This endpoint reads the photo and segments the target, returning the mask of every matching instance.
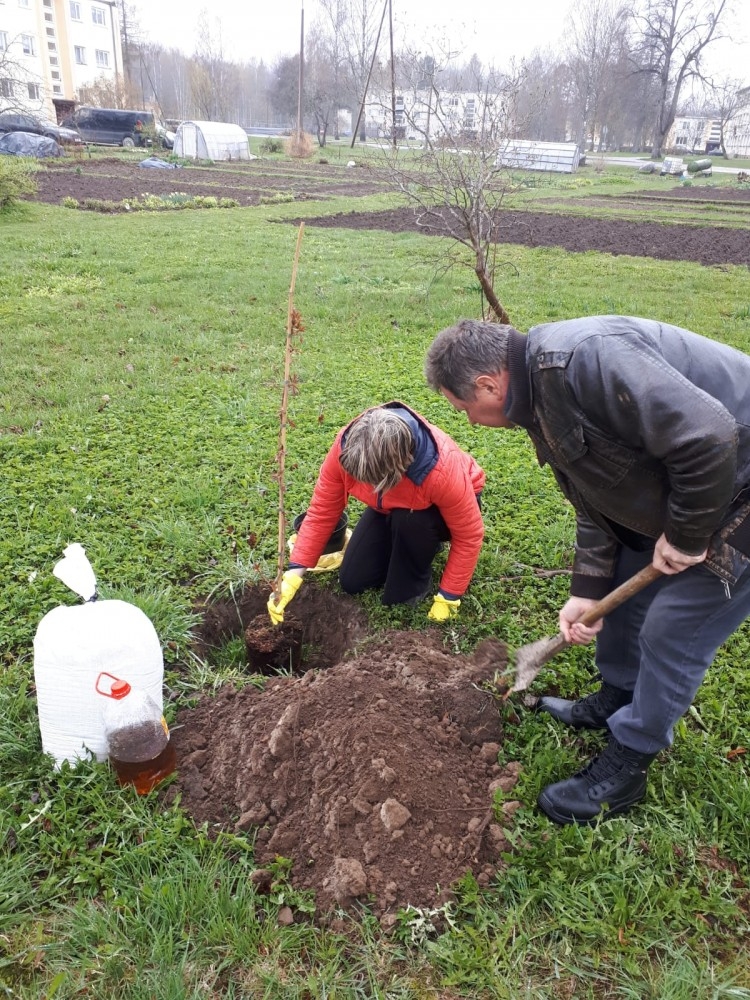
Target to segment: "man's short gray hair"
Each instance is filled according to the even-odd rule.
[[[482,374],[498,374],[507,370],[508,345],[509,333],[514,327],[470,319],[462,319],[452,326],[443,330],[436,336],[427,353],[424,370],[427,381],[437,392],[444,388],[460,400],[472,400],[476,391],[475,381]]]
[[[346,432],[339,460],[343,469],[357,480],[372,486],[380,494],[393,488],[401,479],[413,460],[414,454],[414,442],[411,430],[406,421],[389,409],[378,407],[367,411],[355,420]]]

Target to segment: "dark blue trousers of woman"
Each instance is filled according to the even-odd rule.
[[[385,514],[367,507],[357,522],[347,546],[339,573],[339,579],[343,590],[351,594],[357,594],[372,588],[383,588],[382,603],[388,605],[408,602],[425,597],[431,588],[432,563],[442,543],[450,539],[448,528],[437,506],[433,505],[424,510],[397,509]]]

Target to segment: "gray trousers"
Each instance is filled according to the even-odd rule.
[[[750,615],[750,568],[728,591],[722,580],[700,564],[675,575],[663,577],[610,614],[596,640],[596,664],[605,682],[633,693],[633,701],[610,716],[607,723],[615,738],[625,746],[644,754],[656,753],[673,742],[673,726],[688,709],[719,647]],[[616,586],[652,561],[652,552],[637,552],[622,548],[615,581]]]

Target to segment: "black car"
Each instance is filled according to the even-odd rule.
[[[127,148],[150,146],[155,130],[155,121],[153,113],[141,110],[114,109],[82,106],[63,120],[63,125],[77,130],[83,140],[94,144],[111,145],[120,145]]]
[[[27,113],[3,112],[0,116],[0,134],[11,132],[27,132],[45,136],[54,140],[62,145],[69,144],[80,144],[82,140],[80,134],[74,129],[61,126],[51,121]]]

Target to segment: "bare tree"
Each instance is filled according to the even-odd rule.
[[[132,92],[135,88],[139,77],[138,72],[140,57],[139,50],[143,40],[142,34],[135,6],[126,0],[117,0],[118,13],[123,64],[123,74],[125,89]]]
[[[330,84],[335,105],[333,117],[334,138],[338,139],[338,108],[345,103],[346,68],[344,36],[349,12],[349,0],[320,0],[321,14],[317,23],[317,29],[320,37],[321,53],[325,50],[330,78]]]
[[[443,92],[435,84],[433,75],[430,89],[418,91],[418,99],[409,105],[404,101],[401,112],[409,133],[417,136],[421,143],[420,151],[387,148],[383,151],[385,176],[414,209],[418,225],[437,234],[448,236],[453,242],[447,252],[445,267],[468,266],[474,271],[492,315],[503,324],[511,321],[495,290],[496,248],[499,233],[497,211],[510,185],[509,171],[501,165],[499,151],[505,142],[525,130],[518,114],[518,97],[524,83],[524,69],[509,75],[490,70],[479,77],[464,83],[464,90]]]
[[[727,76],[711,80],[709,87],[709,92],[713,110],[713,119],[719,126],[720,155],[727,158],[726,141],[726,133],[728,125],[743,104],[742,92],[745,85],[741,80]]]
[[[81,104],[113,108],[134,108],[144,105],[137,89],[131,88],[130,84],[103,74],[88,83],[80,85],[78,89],[78,98]]]
[[[525,136],[530,139],[554,141],[565,141],[569,136],[570,123],[576,119],[576,90],[568,62],[555,59],[552,54],[537,51],[524,62],[525,73],[519,93],[517,107],[519,119],[524,122]]]
[[[296,121],[298,102],[299,65],[299,53],[291,56],[280,56],[273,65],[269,81],[269,94],[270,104],[274,111],[276,121],[290,126]]]
[[[347,16],[343,22],[341,39],[347,75],[346,87],[352,112],[364,103],[372,67],[378,68],[375,57],[376,43],[380,33],[385,11],[383,3],[372,0],[347,0]],[[363,141],[366,137],[364,117],[363,115],[360,136]]]
[[[198,26],[198,44],[190,66],[190,84],[193,97],[198,112],[206,119],[222,121],[231,116],[231,110],[236,104],[238,85],[237,67],[225,58],[223,44],[221,20],[217,18],[211,22],[205,9],[200,14]]]
[[[315,26],[308,35],[305,61],[306,65],[306,85],[304,99],[304,110],[312,117],[319,146],[325,147],[328,132],[332,124],[336,129],[337,109],[337,83],[335,71],[330,58],[329,39]]]
[[[720,21],[728,8],[730,0],[645,0],[643,6],[632,9],[630,16],[634,32],[635,50],[634,55],[638,73],[654,77],[658,82],[658,105],[656,111],[651,156],[660,157],[665,139],[675,119],[683,86],[690,77],[702,77],[701,59],[706,47],[723,36],[719,32]]]
[[[598,137],[601,144],[604,113],[608,95],[611,91],[612,76],[617,54],[625,40],[625,10],[617,0],[587,0],[571,14],[568,32],[568,60],[576,103],[577,126],[574,131],[581,149],[589,148],[593,151]]]

